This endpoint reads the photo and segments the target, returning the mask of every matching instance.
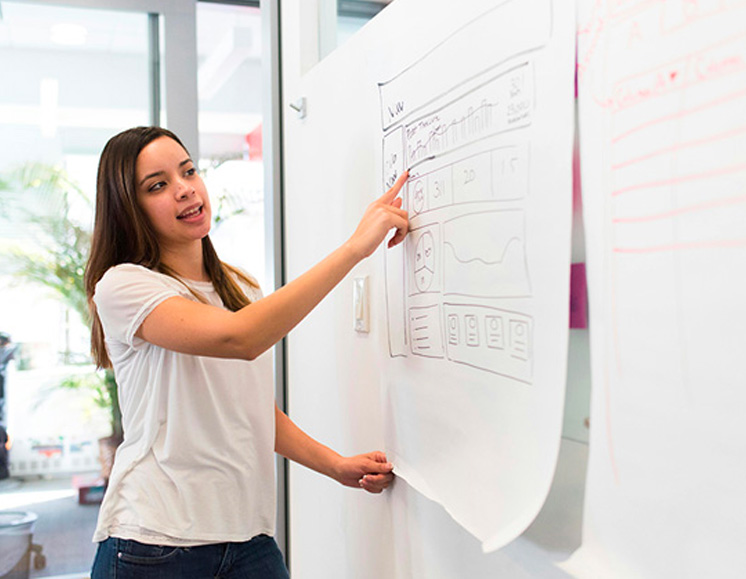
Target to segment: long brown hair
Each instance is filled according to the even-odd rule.
[[[136,161],[143,148],[156,139],[168,136],[188,151],[175,133],[160,127],[136,127],[120,133],[109,140],[101,155],[98,171],[95,217],[90,256],[85,270],[85,285],[92,322],[91,335],[91,349],[96,364],[104,369],[112,366],[105,344],[103,329],[92,298],[97,284],[108,269],[121,263],[133,263],[164,273],[182,281],[166,264],[162,263],[158,239],[149,221],[137,202],[136,175]],[[220,261],[209,237],[205,236],[202,240],[204,267],[219,296],[229,310],[236,311],[249,304],[250,300],[235,281],[236,277],[250,286],[256,287],[256,283],[236,269]],[[206,300],[187,285],[188,289],[202,302]]]

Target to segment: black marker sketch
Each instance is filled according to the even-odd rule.
[[[414,169],[420,165],[424,163],[435,159],[435,155],[431,155],[431,156],[426,157],[417,161],[408,167],[410,168],[406,169],[411,172]]]
[[[434,243],[432,234],[427,232],[420,237],[415,250],[415,282],[419,291],[424,292],[428,291],[432,283],[435,274],[434,267]]]
[[[447,331],[446,350],[448,360],[497,374],[530,384],[532,376],[532,317],[521,313],[484,306],[447,303],[443,305]]]
[[[403,126],[387,134],[382,141],[383,149],[382,153],[384,181],[384,190],[387,190],[393,186],[399,176],[404,172],[405,168],[403,151],[404,149],[404,131]]]
[[[496,315],[487,315],[485,318],[485,322],[486,344],[488,348],[497,349],[501,350],[505,348],[504,331],[503,319],[502,316]]]
[[[552,34],[552,13],[545,0],[505,0],[457,29],[421,57],[387,81],[379,83],[382,128],[385,132],[425,108],[432,108],[432,104],[465,87],[480,83],[494,71],[503,68],[520,57],[540,50],[545,47]],[[459,68],[460,79],[442,73],[442,59],[470,48],[474,37],[499,38],[508,34],[508,29],[519,19],[523,21],[524,32],[518,40],[502,50],[496,42],[494,63],[486,68],[480,68],[479,63],[465,60]],[[525,13],[533,14],[531,20],[525,23]],[[413,77],[417,79],[417,83],[412,82]]]
[[[413,307],[409,309],[409,326],[411,350],[413,354],[426,357],[435,358],[444,358],[444,352],[440,319],[440,305],[434,305],[426,307]]]
[[[413,355],[466,365],[524,383],[532,383],[532,295],[526,247],[526,201],[529,197],[531,127],[535,111],[535,80],[533,54],[544,46],[551,33],[551,13],[545,0],[508,0],[476,19],[389,82],[379,84],[383,129],[383,183],[388,188],[406,168],[412,171],[402,194],[404,207],[410,214],[410,233],[402,245],[386,255],[386,298],[390,357]],[[495,64],[479,71],[464,62],[462,81],[440,75],[438,56],[445,46],[465,48],[470,41],[466,32],[471,26],[479,28],[480,34],[506,26],[506,15],[526,10],[526,3],[533,5],[537,16],[523,42],[511,55],[498,56]],[[505,309],[505,300],[525,300],[526,312]],[[501,309],[487,304],[502,299]]]
[[[405,266],[407,270],[407,294],[411,296],[418,294],[431,293],[438,293],[442,291],[441,241],[440,226],[436,224],[420,227],[410,232],[405,241]]]
[[[412,182],[408,190],[410,193],[409,199],[410,203],[407,207],[411,207],[411,211],[416,214],[423,212],[426,203],[425,196],[425,183],[423,179],[419,179]]]
[[[452,161],[444,165],[442,159],[430,164],[435,169],[424,173],[419,173],[407,182],[405,199],[410,218],[414,218],[426,212],[453,205],[464,203],[499,201],[518,201],[524,199],[528,193],[529,146],[526,142],[515,145],[498,147],[487,151]]]
[[[446,221],[443,227],[443,290],[445,294],[490,298],[505,297],[529,297],[531,293],[525,249],[524,211],[518,210],[471,213]]]
[[[406,162],[411,165],[425,158],[453,151],[485,138],[531,125],[533,106],[533,66],[529,60],[502,73],[445,105],[405,125]]]

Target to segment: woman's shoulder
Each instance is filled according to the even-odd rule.
[[[115,279],[119,281],[126,279],[140,279],[161,280],[168,277],[161,273],[150,269],[142,265],[131,263],[122,263],[111,267],[106,271],[99,282],[100,283]]]
[[[246,295],[252,302],[263,297],[261,286],[255,277],[242,268],[233,265],[225,264],[230,272],[235,282],[239,284],[239,285]]]
[[[119,295],[123,292],[130,292],[135,291],[136,293],[169,290],[179,290],[180,286],[178,281],[165,274],[152,270],[142,265],[131,263],[123,263],[111,267],[106,271],[96,285],[95,295],[108,294],[115,294]]]
[[[142,265],[134,263],[125,262],[115,265],[111,267],[106,271],[105,275],[115,273],[122,273],[145,274],[147,275],[152,274],[156,274],[158,273]]]

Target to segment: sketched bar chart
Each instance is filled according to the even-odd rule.
[[[525,62],[502,73],[480,86],[422,117],[405,125],[407,163],[411,165],[434,155],[441,155],[492,135],[530,125],[533,106],[533,68],[530,62]]]

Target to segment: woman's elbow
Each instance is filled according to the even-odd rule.
[[[249,361],[253,361],[266,351],[266,348],[261,347],[256,341],[245,337],[229,337],[225,345],[225,350],[229,357]]]
[[[261,352],[256,352],[252,350],[246,350],[243,354],[242,359],[246,360],[247,361],[253,361],[261,355]]]
[[[266,340],[261,331],[257,331],[257,327],[247,328],[246,324],[240,322],[238,316],[234,313],[234,318],[225,330],[227,330],[224,335],[224,345],[230,356],[248,361],[252,361],[259,357],[271,347],[271,344],[267,345]]]
[[[248,343],[244,340],[228,338],[221,348],[222,355],[226,357],[236,359],[248,361],[252,361],[256,359],[260,353],[256,349],[253,345]]]

